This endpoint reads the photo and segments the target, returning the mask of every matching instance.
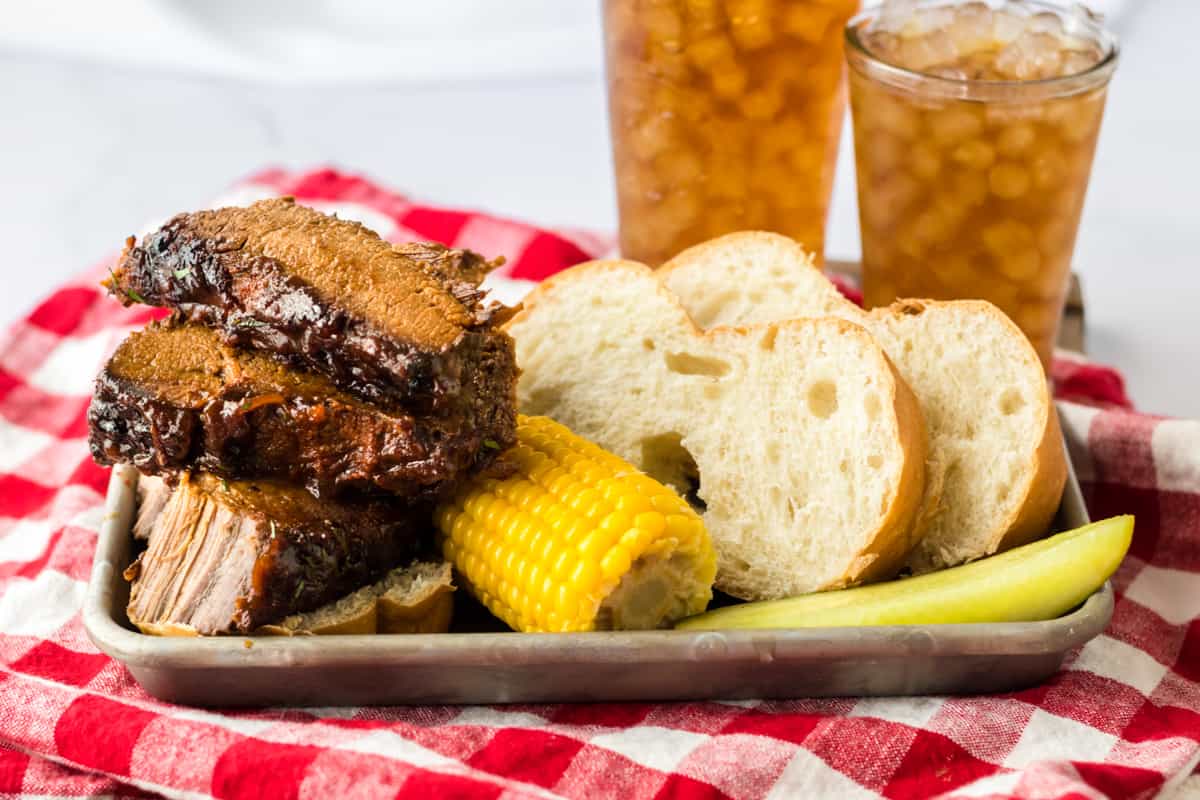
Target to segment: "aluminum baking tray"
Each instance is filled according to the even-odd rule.
[[[1057,671],[1066,653],[1102,632],[1111,617],[1114,595],[1107,584],[1072,613],[1047,622],[705,632],[669,631],[526,634],[488,630],[477,607],[461,591],[455,633],[379,636],[162,638],[139,634],[125,618],[128,587],[121,573],[130,560],[136,471],[120,466],[113,473],[84,610],[84,625],[97,647],[124,664],[149,694],[165,700],[197,706],[351,705],[717,699],[986,693],[1011,690],[1039,683]],[[1056,521],[1058,530],[1086,524],[1087,514],[1072,470]]]

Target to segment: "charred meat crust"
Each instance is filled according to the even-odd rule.
[[[259,202],[247,208],[232,208],[178,215],[138,245],[129,242],[108,286],[123,303],[140,302],[177,309],[189,319],[219,329],[227,344],[270,352],[293,365],[319,371],[345,389],[371,401],[403,404],[418,413],[442,412],[457,406],[464,378],[479,357],[496,348],[495,339],[507,336],[497,329],[476,285],[493,266],[476,254],[432,244],[391,245],[357,223],[335,219],[284,199]]]
[[[248,632],[293,614],[314,610],[379,578],[390,569],[415,554],[418,548],[413,533],[416,526],[409,520],[366,516],[364,522],[376,526],[369,530],[362,524],[348,525],[330,520],[314,520],[314,524],[278,527],[269,534],[253,566],[249,594],[236,600],[232,627],[239,632]]]
[[[202,634],[248,632],[292,614],[312,610],[372,581],[428,545],[428,509],[383,501],[348,505],[314,499],[301,488],[270,482],[226,482],[212,476],[184,474],[151,528],[150,546],[125,574],[133,583],[129,607],[129,618],[138,624],[190,626]],[[175,576],[186,563],[188,581],[178,581]]]
[[[98,377],[88,415],[91,453],[99,464],[131,463],[144,473],[168,475],[185,470],[205,471],[231,479],[279,479],[303,484],[318,497],[385,492],[400,497],[434,497],[465,473],[485,466],[515,439],[515,417],[508,348],[481,358],[463,390],[465,413],[455,417],[414,416],[406,412],[387,412],[334,389],[321,376],[303,376],[271,366],[270,360],[223,346],[209,329],[167,323],[130,336]]]

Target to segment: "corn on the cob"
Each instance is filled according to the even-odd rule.
[[[673,491],[640,472],[620,458],[579,437],[546,417],[518,418],[517,443],[503,458],[515,471],[509,477],[478,477],[462,487],[452,502],[441,505],[434,514],[444,557],[455,565],[468,590],[514,630],[559,632],[663,627],[707,608],[716,571],[715,551],[699,516]]]

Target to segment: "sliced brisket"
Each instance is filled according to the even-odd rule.
[[[492,266],[476,254],[431,244],[392,245],[358,223],[339,219],[296,204],[290,198],[258,202],[246,208],[229,208],[178,215],[135,247],[131,239],[108,285],[124,303],[141,302],[178,309],[189,318],[218,329],[228,344],[271,352],[293,364],[324,373],[339,386],[372,401],[402,404],[418,413],[458,413],[462,405],[471,403],[469,377],[483,360],[501,361],[515,381],[516,369],[511,340],[500,330],[476,285]]]
[[[418,551],[429,535],[428,515],[395,503],[378,502],[352,505],[318,500],[301,488],[269,482],[224,481],[211,475],[184,473],[150,526],[148,547],[125,573],[133,583],[127,611],[130,620],[146,633],[245,633],[293,614],[311,611],[376,579]],[[162,487],[148,486],[143,496],[154,496]]]
[[[136,488],[137,509],[132,528],[132,535],[136,539],[145,541],[149,539],[149,535],[171,495],[173,490],[161,476],[141,475]]]
[[[337,389],[325,376],[289,368],[264,354],[227,347],[216,332],[201,325],[161,323],[130,335],[99,375],[89,415],[90,443],[93,456],[100,464],[131,463],[147,474],[170,474],[184,470],[203,471],[234,479],[278,479],[301,483],[322,498],[344,492],[384,492],[403,497],[433,496],[467,471],[484,466],[516,437],[510,347],[484,353],[465,376],[464,393],[473,400],[454,415],[419,415],[404,409],[388,410]]]

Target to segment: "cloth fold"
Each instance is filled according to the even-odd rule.
[[[83,631],[80,610],[98,530],[107,475],[87,455],[85,414],[93,375],[120,338],[154,314],[101,296],[98,269],[57,290],[0,342],[0,795],[236,797],[285,796],[748,798],[824,796],[1054,798],[1149,797],[1179,786],[1200,761],[1200,423],[1149,417],[1130,410],[1117,372],[1068,357],[1055,365],[1067,438],[1093,517],[1130,512],[1138,515],[1134,546],[1113,581],[1118,599],[1109,630],[1070,656],[1063,670],[1043,686],[996,696],[619,704],[204,711],[163,704],[146,694],[121,666],[96,650]],[[584,232],[550,231],[490,215],[425,207],[358,177],[329,170],[296,173],[269,169],[239,184],[224,202],[283,194],[364,222],[391,239],[432,239],[510,259],[491,283],[506,300],[518,297],[532,282],[610,248],[609,239]]]

